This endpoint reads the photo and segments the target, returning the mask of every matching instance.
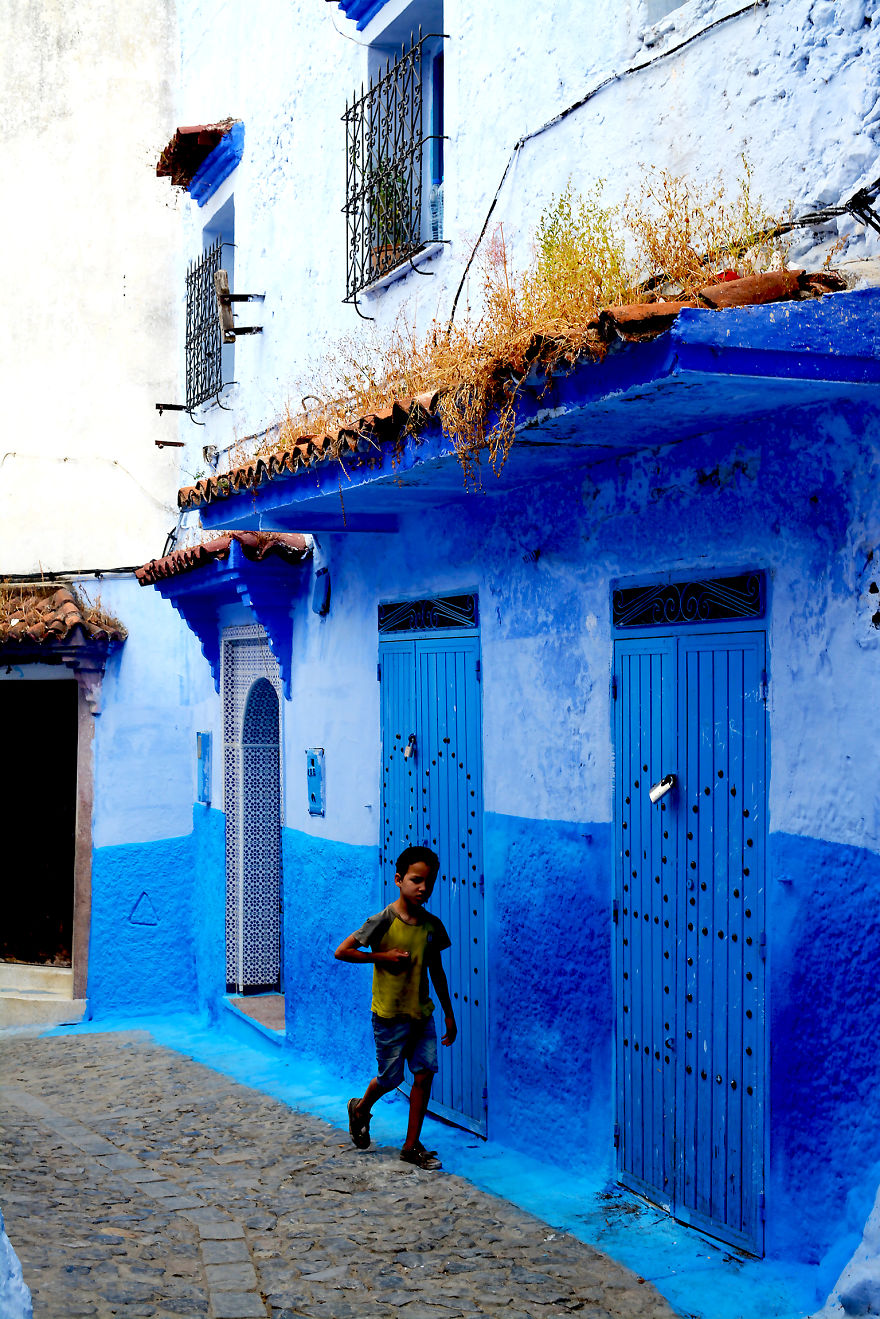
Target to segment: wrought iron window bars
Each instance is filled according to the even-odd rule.
[[[205,249],[201,258],[190,263],[187,271],[186,330],[185,350],[186,372],[186,410],[190,411],[211,398],[218,396],[223,386],[222,373],[222,346],[214,279],[215,273],[221,269],[223,240],[220,236]]]
[[[441,135],[424,132],[424,67],[429,65],[428,43],[443,35],[436,33],[423,35],[420,28],[418,38],[412,35],[410,48],[402,47],[400,57],[393,65],[389,58],[383,72],[347,104],[343,120],[346,126],[346,173],[347,277],[345,302],[357,303],[358,294],[370,284],[411,258],[423,247],[423,188],[426,146]]]
[[[222,407],[220,395],[224,387],[235,382],[223,379],[223,345],[233,344],[238,336],[262,333],[261,326],[235,326],[231,304],[240,302],[263,301],[265,294],[238,294],[230,292],[227,272],[221,266],[223,248],[234,246],[219,235],[205,250],[200,258],[189,263],[186,279],[186,336],[185,340],[186,400],[184,404],[156,403],[157,411],[185,411],[195,423],[194,410],[213,398]],[[179,441],[156,441],[159,447],[172,446],[183,447]]]

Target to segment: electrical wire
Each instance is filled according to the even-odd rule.
[[[142,565],[137,565],[108,568],[88,568],[28,573],[0,574],[0,586],[5,588],[44,582],[51,583],[70,580],[74,578],[91,578],[102,579],[106,577],[133,575]]]
[[[333,12],[331,10],[330,15],[331,22],[338,35],[362,47],[369,48],[371,43],[367,42],[361,41],[347,33],[344,32],[337,26]],[[339,0],[325,0],[325,3],[339,4]]]
[[[6,451],[0,459],[0,468],[8,458],[23,460],[36,461],[44,464],[48,461],[77,464],[103,463],[116,468],[130,479],[156,507],[167,513],[172,511],[172,505],[158,497],[142,483],[134,473],[116,459],[97,454],[85,456],[67,455],[45,455],[15,451]]]
[[[631,65],[607,76],[576,101],[552,117],[538,128],[519,138],[512,150],[486,216],[481,230],[472,250],[455,295],[447,327],[447,333],[451,330],[460,296],[479,247],[486,232],[508,174],[518,154],[526,144],[562,122],[585,105],[603,90],[629,76],[648,68],[679,53],[691,44],[721,25],[744,14],[767,6],[770,0],[754,0],[748,4],[716,19],[674,46],[668,48],[647,60]]]

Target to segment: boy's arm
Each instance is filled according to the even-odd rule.
[[[410,959],[409,951],[395,948],[375,952],[361,947],[355,934],[347,937],[335,951],[334,956],[337,960],[353,963],[368,963],[391,964]]]
[[[442,966],[439,953],[435,953],[428,958],[428,970],[442,1010],[444,1014],[446,1030],[441,1040],[442,1044],[448,1046],[454,1042],[457,1036],[457,1027],[445,972]]]

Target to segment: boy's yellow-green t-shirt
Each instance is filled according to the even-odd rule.
[[[404,1016],[418,1018],[429,1016],[435,1010],[428,991],[428,958],[449,947],[451,942],[441,920],[427,912],[422,912],[422,920],[413,926],[402,921],[391,905],[380,913],[369,918],[354,935],[360,946],[369,946],[372,952],[400,949],[410,953],[409,959],[393,966],[373,964],[372,1011],[381,1018]]]

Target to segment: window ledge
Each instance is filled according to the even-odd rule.
[[[430,241],[398,266],[362,289],[360,296],[367,298],[374,298],[383,292],[386,288],[404,278],[411,272],[412,266],[419,267],[438,256],[443,252],[447,244],[441,241]]]

